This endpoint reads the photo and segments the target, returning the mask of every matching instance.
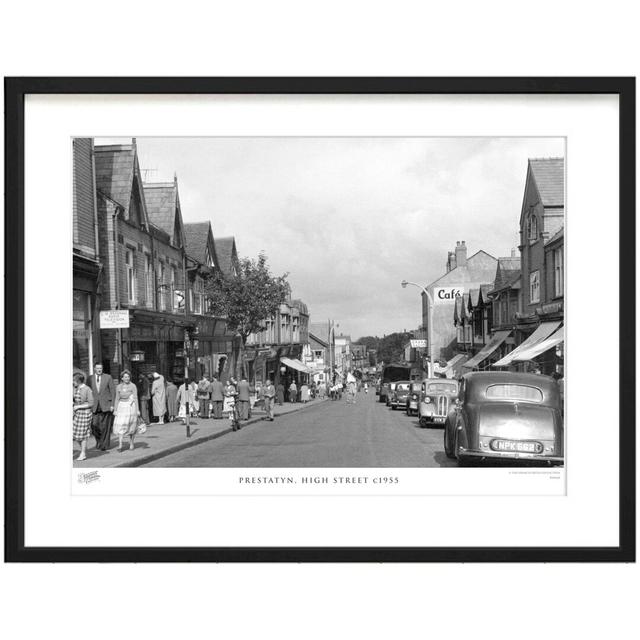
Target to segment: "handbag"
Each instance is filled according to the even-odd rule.
[[[143,434],[147,431],[147,426],[145,422],[141,416],[138,416],[137,421],[137,433],[139,434]]]

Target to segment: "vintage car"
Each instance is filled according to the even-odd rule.
[[[432,425],[444,425],[449,411],[457,396],[458,392],[458,384],[456,380],[444,378],[427,378],[422,383],[422,390],[418,413],[420,426],[425,427]]]
[[[519,463],[543,463],[549,465],[560,465],[564,463],[564,430],[559,389],[555,380],[545,375],[505,372],[475,372],[463,376],[457,400],[447,418],[444,433],[444,449],[448,457],[457,459],[459,464],[493,461],[515,461]]]
[[[391,395],[389,405],[394,411],[399,407],[405,408],[411,384],[407,379],[406,381],[398,381],[395,385],[394,390]]]
[[[410,388],[409,393],[407,397],[406,410],[406,414],[409,416],[414,415],[412,414],[418,415],[419,405],[421,397],[423,387],[422,382],[418,381],[413,381]]]

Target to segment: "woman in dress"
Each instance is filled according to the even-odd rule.
[[[282,406],[284,402],[284,397],[285,389],[283,384],[279,383],[276,387],[276,400],[278,405]]]
[[[178,387],[174,384],[172,380],[168,380],[166,387],[167,407],[170,422],[173,422],[178,414],[178,400],[177,402]]]
[[[87,441],[91,431],[93,396],[91,389],[84,384],[85,376],[81,373],[74,373],[73,378],[74,393],[73,400],[73,440],[80,442],[81,451],[76,461],[81,461],[86,459],[86,453]]]
[[[113,427],[113,431],[118,435],[119,441],[118,452],[123,451],[123,439],[128,434],[130,441],[129,450],[134,450],[134,439],[137,429],[137,419],[140,414],[138,403],[137,388],[131,381],[131,373],[126,369],[121,372],[121,383],[117,385],[116,389],[115,406],[115,417]]]
[[[300,389],[300,396],[302,404],[307,403],[310,399],[310,392],[309,388],[307,384],[302,384],[301,388]]]

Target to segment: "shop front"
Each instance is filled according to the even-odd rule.
[[[93,372],[93,365],[99,359],[100,351],[100,334],[98,324],[95,320],[96,314],[96,296],[99,268],[97,262],[78,256],[74,254],[73,269],[73,308],[72,312],[73,332],[73,366],[74,372],[82,372],[86,377]]]

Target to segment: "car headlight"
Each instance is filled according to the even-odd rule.
[[[431,401],[429,397],[425,397],[424,399],[424,403],[429,404]]]

